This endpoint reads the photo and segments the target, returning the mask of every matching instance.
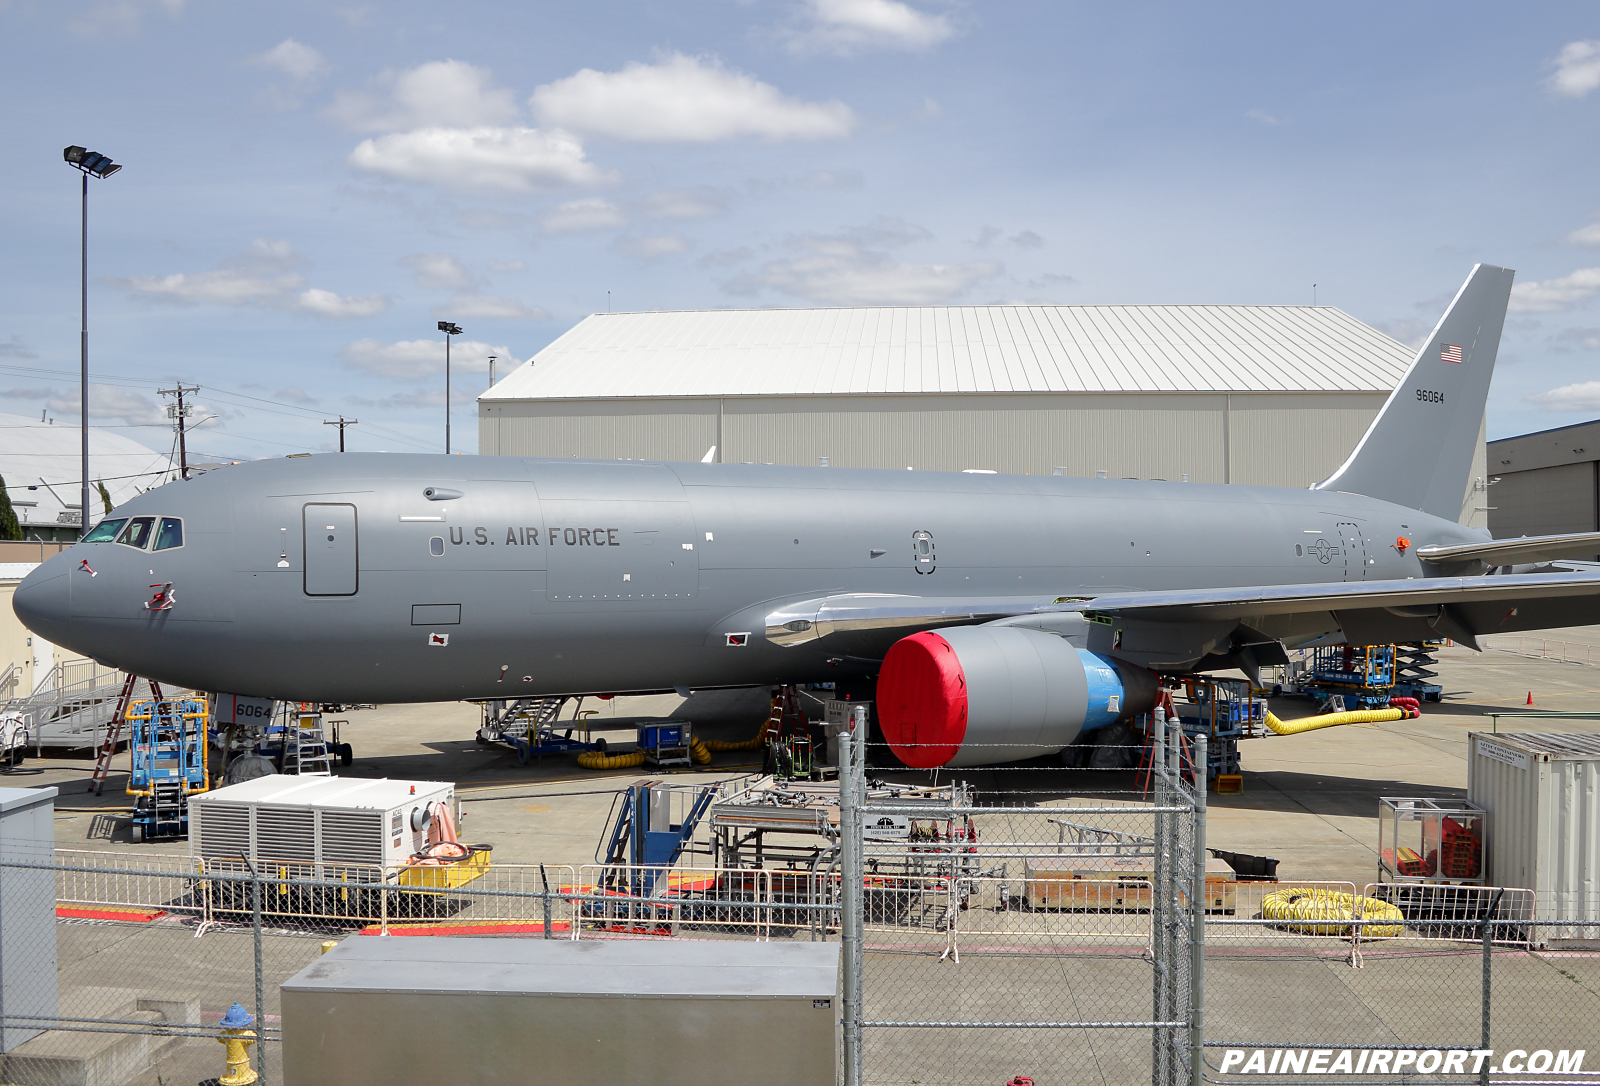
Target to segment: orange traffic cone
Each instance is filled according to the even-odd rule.
[[[1527,697],[1526,706],[1533,706],[1534,703],[1531,692],[1530,690]]]

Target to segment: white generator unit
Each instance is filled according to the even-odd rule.
[[[426,844],[432,806],[444,802],[457,826],[461,820],[454,784],[442,782],[285,775],[268,775],[190,797],[189,806],[190,854],[208,862],[249,859],[316,867],[316,876],[353,867],[392,868],[401,866]]]

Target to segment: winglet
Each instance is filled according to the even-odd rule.
[[[1507,307],[1514,271],[1481,263],[1475,267],[1400,382],[1344,465],[1314,489],[1357,493],[1402,505],[1450,520],[1460,519]]]

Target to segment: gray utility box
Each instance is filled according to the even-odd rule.
[[[603,1083],[609,1086],[698,1086],[721,1081],[760,1081],[765,1086],[832,1086],[837,1066],[839,944],[712,940],[680,942],[351,936],[281,985],[284,1086],[336,1086],[422,1082],[469,1086],[528,1082]]]
[[[58,791],[55,787],[32,789],[0,788],[0,1053],[9,1052],[54,1024],[43,1020],[36,1026],[18,1027],[10,1023],[33,1016],[48,1019],[59,1015],[56,943],[56,883],[54,870],[12,864],[52,864],[54,857],[53,803]]]

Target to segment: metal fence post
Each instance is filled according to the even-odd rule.
[[[842,1024],[845,1086],[860,1086],[864,1062],[862,1050],[862,1007],[861,946],[864,906],[864,873],[862,833],[863,815],[858,806],[857,748],[865,743],[865,728],[857,738],[846,730],[839,735],[839,794],[841,865],[841,948],[844,961]]]
[[[1493,921],[1505,892],[1505,888],[1499,888],[1489,904],[1481,922],[1482,948],[1481,1042],[1480,1047],[1485,1050],[1490,1049],[1490,1031]],[[1480,1068],[1480,1086],[1489,1086],[1489,1069],[1485,1060],[1485,1065]]]
[[[1196,737],[1194,757],[1195,789],[1190,818],[1192,827],[1190,837],[1193,849],[1192,917],[1190,935],[1190,1086],[1203,1086],[1204,945],[1207,898],[1206,873],[1206,826],[1208,759],[1208,736],[1201,734]]]
[[[254,952],[254,983],[255,1025],[258,1038],[264,1039],[266,1024],[265,1014],[262,909],[262,886],[260,873],[254,863],[241,853],[243,859],[251,875],[252,919]],[[267,1059],[265,1046],[261,1044],[258,1048],[258,1082],[265,1086],[267,1082]]]
[[[1168,958],[1165,914],[1168,891],[1167,826],[1164,814],[1156,813],[1153,817],[1153,887],[1151,900],[1152,968],[1152,1021],[1163,1021],[1166,999]],[[1159,707],[1152,713],[1151,764],[1154,803],[1157,808],[1164,807],[1168,798],[1166,761],[1167,749],[1165,712]],[[1152,1075],[1154,1086],[1167,1086],[1166,1030],[1158,1025],[1152,1032]]]
[[[545,865],[541,862],[540,867],[541,878],[543,889],[542,903],[543,915],[543,928],[542,937],[547,940],[552,939],[552,905],[547,875]]]

